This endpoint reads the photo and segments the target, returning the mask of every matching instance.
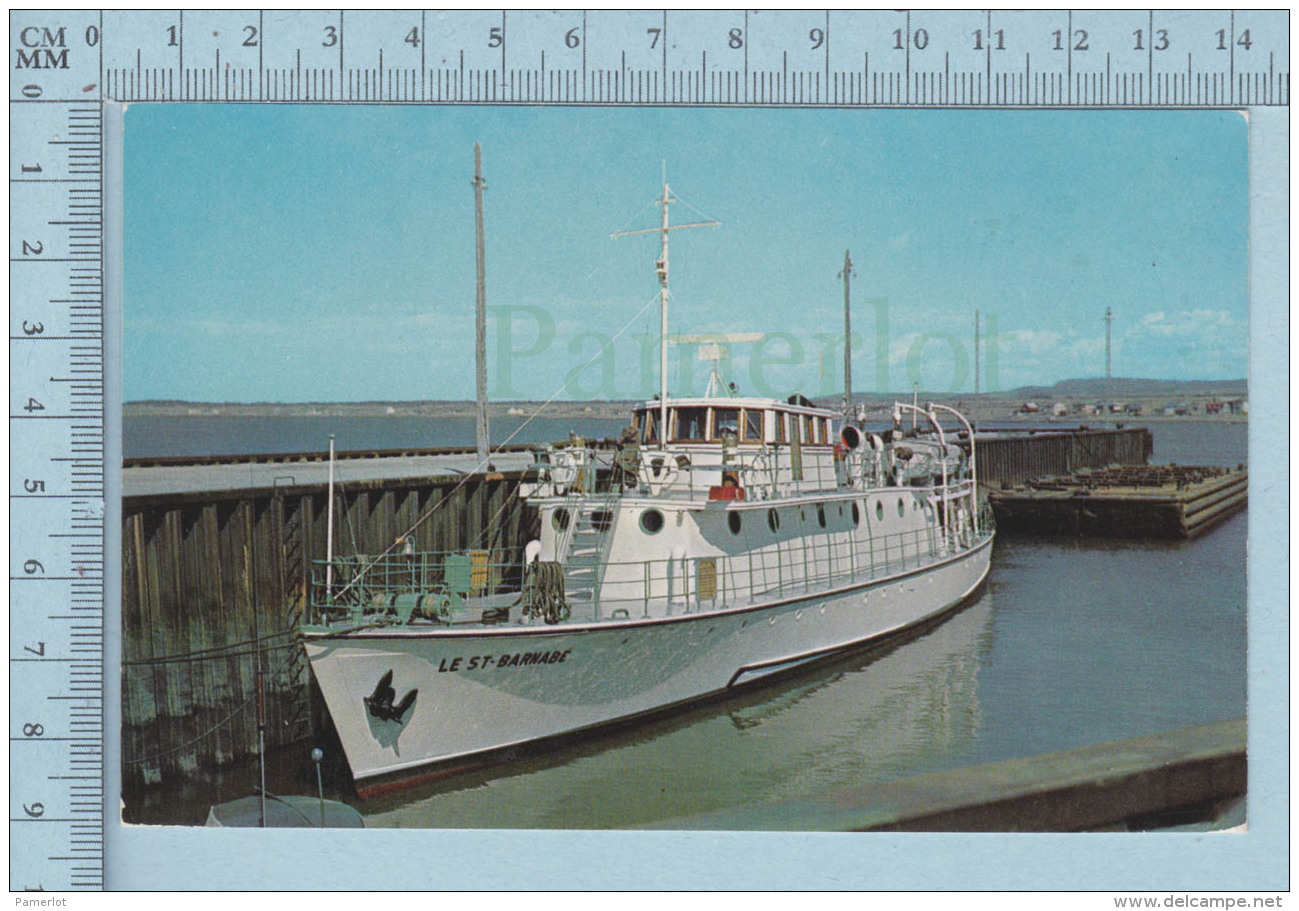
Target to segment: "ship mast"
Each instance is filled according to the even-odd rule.
[[[486,335],[485,296],[485,254],[483,196],[486,183],[482,175],[481,145],[476,141],[474,147],[475,169],[473,184],[475,190],[476,216],[476,311],[475,315],[476,391],[476,453],[480,462],[487,460],[490,445],[490,440],[487,411]]]
[[[660,286],[660,314],[661,318],[660,349],[660,414],[659,437],[661,444],[666,444],[668,423],[667,404],[668,340],[668,309],[669,291],[668,287],[669,269],[668,246],[670,190],[665,180],[663,187],[663,193],[660,203],[662,211],[661,230],[661,255],[655,266]]]
[[[660,403],[659,438],[661,446],[666,444],[667,438],[668,313],[669,283],[668,232],[681,229],[718,226],[720,222],[713,220],[689,224],[671,225],[669,218],[669,204],[678,200],[672,198],[670,188],[665,179],[661,197],[657,202],[662,209],[660,228],[633,230],[614,233],[613,238],[638,234],[657,233],[661,234],[661,254],[655,265],[660,287]]]

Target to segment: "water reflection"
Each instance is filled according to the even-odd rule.
[[[601,828],[645,825],[693,814],[819,793],[829,788],[885,780],[951,759],[976,739],[980,724],[979,669],[990,648],[994,598],[986,589],[975,601],[940,624],[893,645],[859,653],[774,685],[628,731],[558,748],[481,773],[364,804],[366,823],[371,827],[510,828]]]

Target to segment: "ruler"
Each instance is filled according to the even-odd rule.
[[[933,12],[901,11],[402,11],[384,12],[247,10],[104,13],[101,93],[119,101],[250,101],[297,102],[704,104],[713,105],[1204,106],[1287,105],[1289,100],[1288,12],[1192,11],[1004,11]]]
[[[102,24],[97,11],[53,14],[25,13],[11,15],[9,223],[10,641],[10,886],[11,890],[102,887],[104,822],[104,408],[102,108],[98,89]]]
[[[90,11],[10,12],[10,889],[100,888],[104,883],[105,775],[117,775],[116,758],[105,763],[105,579],[106,527],[104,436],[104,102],[492,104],[917,107],[1210,107],[1289,105],[1288,12],[1222,11],[486,11]]]

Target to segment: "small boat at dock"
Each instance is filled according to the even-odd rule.
[[[426,554],[398,544],[382,555],[332,558],[317,571],[309,616],[301,629],[307,655],[362,796],[439,771],[480,764],[517,747],[633,720],[735,690],[942,617],[977,592],[987,575],[994,536],[990,514],[979,506],[974,432],[964,416],[941,404],[895,403],[892,429],[877,433],[798,396],[785,400],[740,395],[719,381],[702,397],[668,396],[664,353],[659,397],[637,405],[616,450],[598,450],[579,438],[538,449],[520,493],[536,511],[540,529],[517,560],[503,561],[493,549]],[[661,254],[655,264],[661,291],[663,346],[667,344],[668,231],[668,205],[675,200],[663,184]]]

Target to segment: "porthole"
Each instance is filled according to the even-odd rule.
[[[605,532],[611,527],[613,520],[613,515],[611,511],[605,510],[599,510],[591,513],[591,522],[594,528],[600,532]]]
[[[640,515],[640,528],[647,534],[653,535],[659,533],[663,528],[665,521],[662,512],[656,509],[647,509]]]
[[[570,515],[568,510],[562,507],[555,510],[552,517],[552,522],[554,529],[558,532],[563,533],[568,527],[570,523]]]
[[[897,502],[897,509],[899,517],[904,516],[905,512],[905,504],[902,498],[899,498]]]
[[[767,515],[767,523],[770,529],[773,533],[778,532],[780,523],[778,511],[775,509],[769,509]]]
[[[742,529],[742,515],[737,511],[732,511],[728,516],[728,527],[732,534],[739,535]]]
[[[855,527],[860,525],[860,512],[858,504],[854,501],[851,505],[852,520]]]
[[[882,501],[876,501],[876,514],[878,520],[882,521],[884,517],[884,512],[882,504]]]
[[[824,505],[819,503],[816,506],[818,523],[821,528],[825,528],[827,523]]]

